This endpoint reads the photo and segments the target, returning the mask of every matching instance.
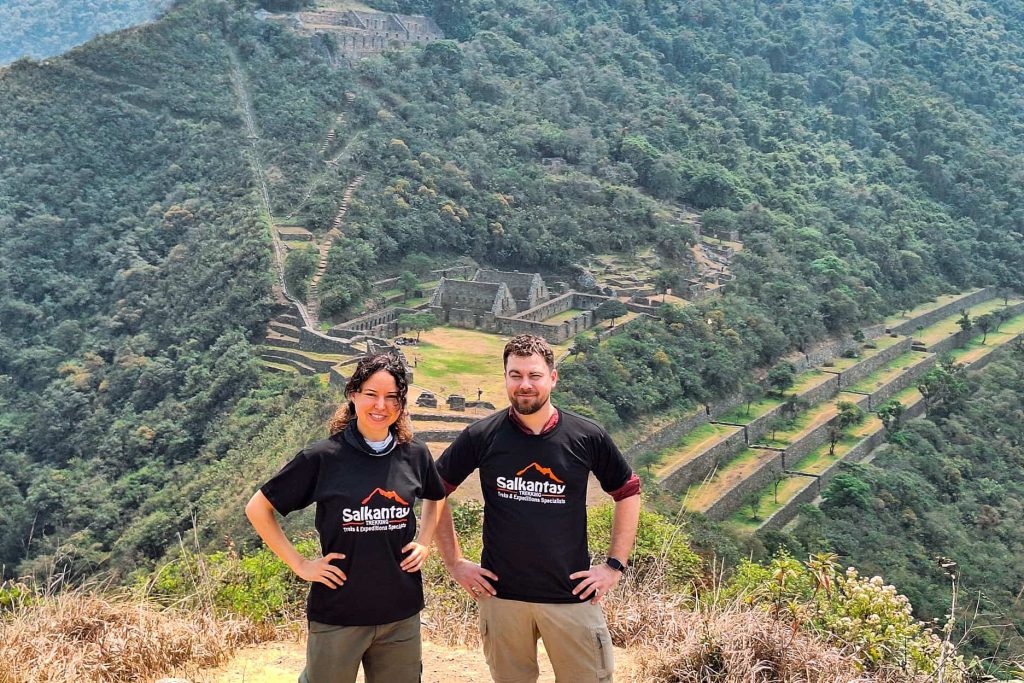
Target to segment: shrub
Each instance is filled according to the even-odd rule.
[[[909,600],[877,576],[869,579],[862,577],[851,567],[843,573],[838,571],[834,555],[820,553],[804,564],[783,553],[778,554],[767,567],[744,560],[723,593],[727,595],[745,595],[748,602],[766,609],[776,618],[791,621],[794,629],[808,625],[855,656],[868,671],[899,671],[910,676],[928,675],[933,680],[954,682],[962,680],[963,662],[951,646],[913,617]]]
[[[683,528],[658,513],[642,510],[637,531],[637,539],[629,562],[639,581],[652,574],[664,574],[669,583],[678,587],[688,582],[700,574],[701,560],[690,548],[689,539]],[[592,554],[598,557],[604,557],[610,544],[614,505],[607,504],[588,509],[588,538]]]

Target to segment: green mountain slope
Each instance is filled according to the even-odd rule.
[[[100,34],[130,27],[154,18],[160,10],[170,3],[166,0],[95,0],[91,2],[77,1],[37,0],[26,2],[19,0],[4,0],[0,5],[0,26],[4,27],[4,39],[0,45],[0,66],[26,56],[39,59],[59,54]]]
[[[81,552],[78,571],[109,565],[120,570],[153,560],[191,524],[193,508],[209,509],[211,492],[178,485],[219,467],[228,451],[259,443],[272,414],[288,409],[278,385],[263,385],[251,355],[270,301],[270,253],[235,84],[248,88],[272,213],[321,233],[331,224],[350,180],[365,175],[318,291],[339,317],[354,311],[368,292],[367,282],[399,272],[404,258],[423,253],[442,260],[461,253],[504,268],[541,268],[570,277],[574,263],[590,254],[654,245],[670,265],[680,265],[693,233],[674,218],[682,206],[695,207],[707,229],[738,229],[746,248],[734,263],[738,278],[729,297],[670,315],[563,376],[561,402],[588,408],[608,424],[735,392],[755,365],[770,364],[784,352],[951,289],[982,284],[1020,285],[1024,274],[1020,79],[1022,14],[1020,3],[864,3],[850,7],[812,2],[587,3],[516,0],[440,3],[438,22],[463,42],[443,41],[346,65],[330,39],[305,39],[255,15],[251,4],[193,0],[139,30],[101,38],[43,66],[19,61],[0,75],[0,427],[0,484],[7,493],[0,531],[0,562],[38,567],[70,540]],[[256,483],[214,476],[230,501]],[[552,156],[566,160],[562,173],[550,173],[542,163]],[[421,10],[433,7],[381,4],[382,9]]]

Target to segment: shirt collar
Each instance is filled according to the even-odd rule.
[[[509,417],[512,423],[523,432],[532,436],[538,436],[546,434],[553,430],[560,420],[560,414],[557,408],[554,409],[550,418],[544,426],[539,434],[534,434],[532,430],[525,424],[517,412],[511,407],[509,407]]]

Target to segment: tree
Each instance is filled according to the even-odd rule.
[[[290,294],[303,301],[307,296],[308,280],[314,272],[316,267],[316,257],[311,249],[294,249],[286,255],[284,267],[284,280]]]
[[[985,345],[987,339],[987,335],[997,324],[996,316],[992,314],[983,314],[975,319],[974,324],[983,334],[983,338],[980,344]]]
[[[764,392],[763,388],[759,384],[752,382],[747,382],[742,385],[741,390],[741,394],[746,406],[746,415],[749,416],[750,414],[752,403],[762,397]]]
[[[902,417],[906,409],[904,405],[897,399],[890,399],[877,410],[876,414],[882,422],[886,431],[891,433],[899,430],[901,423]]]
[[[807,401],[794,394],[787,397],[781,408],[781,412],[785,419],[790,422],[794,420],[796,416],[808,406]]]
[[[430,330],[437,326],[437,319],[434,313],[427,313],[405,314],[399,316],[397,323],[400,328],[409,329],[417,332],[417,342],[419,342],[421,332]]]
[[[662,301],[664,304],[666,292],[674,286],[675,279],[672,273],[668,271],[662,270],[654,274],[653,282],[657,293],[661,293],[663,297]]]
[[[918,384],[918,388],[924,399],[927,413],[941,417],[946,417],[951,411],[960,407],[968,391],[968,387],[966,375],[966,367],[951,360],[946,360],[938,367],[934,368],[925,375]]]
[[[572,349],[572,352],[576,358],[580,353],[587,354],[591,352],[597,348],[599,344],[599,340],[592,336],[580,334],[575,337]]]
[[[408,271],[403,271],[399,277],[399,286],[403,293],[404,299],[403,301],[407,301],[417,289],[419,285],[419,280],[415,273]]]
[[[785,429],[789,426],[789,422],[784,418],[780,416],[776,416],[771,418],[766,425],[766,429],[771,433],[771,441],[776,442],[776,433],[780,430]]]
[[[407,256],[403,260],[403,264],[406,269],[420,276],[425,276],[429,274],[433,266],[431,259],[423,253],[414,253]]]
[[[967,332],[971,330],[973,326],[973,324],[968,311],[966,310],[961,310],[961,317],[958,319],[957,324],[961,329],[962,331]]]
[[[792,387],[795,382],[796,369],[793,364],[787,361],[783,361],[772,368],[769,372],[767,378],[768,385],[781,397],[785,391]]]
[[[864,417],[864,412],[860,407],[853,403],[848,401],[839,401],[837,404],[838,412],[836,416],[830,424],[828,428],[829,450],[829,455],[834,455],[835,447],[837,443],[843,436],[847,428],[862,421]]]
[[[618,317],[622,317],[628,313],[628,308],[620,301],[616,299],[609,299],[598,306],[594,312],[596,320],[602,320],[609,319],[611,322],[610,327],[614,327],[615,321]]]

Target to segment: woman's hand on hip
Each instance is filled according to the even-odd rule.
[[[401,569],[409,573],[420,571],[430,552],[430,548],[413,540],[402,548],[402,552],[407,554],[400,565]]]
[[[294,571],[296,575],[308,582],[319,582],[333,589],[343,586],[347,578],[346,574],[339,568],[331,564],[331,561],[345,559],[346,555],[339,553],[330,553],[326,556],[313,560],[303,560]]]

